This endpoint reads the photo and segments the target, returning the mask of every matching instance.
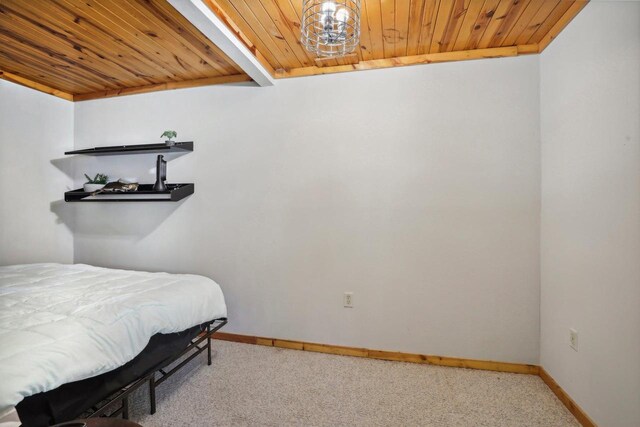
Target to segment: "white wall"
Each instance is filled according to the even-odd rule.
[[[542,192],[542,229],[541,364],[600,426],[640,426],[640,2],[595,2],[588,5],[541,56]],[[569,327],[579,332],[579,349],[576,353],[568,344]]]
[[[56,212],[65,209],[63,201],[64,191],[72,187],[72,171],[68,162],[62,159],[64,151],[73,147],[73,103],[11,83],[0,79],[0,265],[39,262],[73,262],[73,237],[70,229],[60,221]]]
[[[539,351],[539,193],[540,181],[538,57],[530,57],[445,64],[277,81],[276,87],[219,86],[75,103],[75,147],[155,141],[164,129],[177,129],[180,140],[195,140],[195,152],[171,160],[168,166],[169,182],[196,182],[196,193],[182,203],[94,204],[76,205],[75,261],[107,266],[204,274],[220,282],[227,296],[231,320],[227,331],[327,343],[505,361],[537,363]],[[114,177],[131,176],[153,183],[154,155],[139,156],[86,159],[77,174],[105,172]],[[354,309],[342,308],[342,292],[355,291]]]

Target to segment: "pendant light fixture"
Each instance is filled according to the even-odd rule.
[[[360,0],[303,0],[301,36],[301,41],[307,50],[321,57],[343,56],[352,53],[359,44],[360,32]]]

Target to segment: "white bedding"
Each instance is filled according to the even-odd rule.
[[[62,384],[92,377],[112,370],[124,364],[141,352],[153,334],[178,332],[207,321],[226,316],[226,305],[220,287],[211,279],[195,275],[141,272],[100,268],[87,265],[31,264],[0,267],[0,419],[13,411],[14,406],[27,396],[55,389]]]

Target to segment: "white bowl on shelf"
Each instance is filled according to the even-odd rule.
[[[93,192],[97,191],[101,189],[106,185],[104,184],[98,184],[86,183],[82,185],[85,192]]]

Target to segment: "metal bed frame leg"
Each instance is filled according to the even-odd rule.
[[[155,414],[156,410],[156,403],[155,386],[156,388],[155,379],[155,371],[149,378],[149,386],[150,408],[150,414]]]
[[[129,415],[129,407],[128,396],[149,381],[150,414],[155,414],[156,410],[156,388],[181,368],[207,349],[207,364],[212,365],[212,346],[211,348],[212,334],[227,324],[227,318],[220,318],[212,321],[206,325],[206,337],[199,333],[191,342],[183,352],[173,358],[165,367],[183,358],[184,359],[166,373],[163,369],[157,369],[150,374],[140,377],[106,399],[102,406],[89,408],[91,411],[87,418],[105,417],[103,416],[114,417],[121,414],[124,419],[128,419]],[[109,415],[105,415],[107,409],[117,402],[121,402],[121,407],[117,410]],[[202,345],[206,338],[206,345]],[[156,379],[156,373],[160,376]]]
[[[208,324],[207,327],[207,346],[208,356],[208,360],[207,364],[210,366],[212,364],[211,355],[211,339],[210,324]]]
[[[122,399],[122,418],[126,420],[130,419],[129,418],[129,408],[128,395]]]

